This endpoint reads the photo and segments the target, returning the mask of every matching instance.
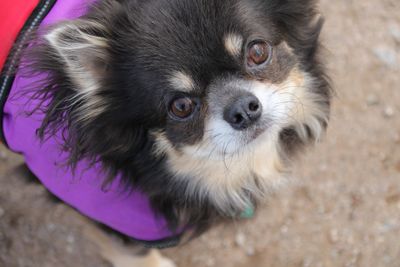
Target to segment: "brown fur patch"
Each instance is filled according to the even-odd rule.
[[[231,56],[238,57],[240,56],[242,50],[243,42],[244,41],[242,36],[238,35],[239,34],[229,33],[231,34],[227,34],[224,38],[224,45],[226,50]]]
[[[193,79],[187,74],[181,71],[176,71],[170,76],[169,81],[172,87],[173,88],[180,91],[187,92],[193,91],[195,87],[195,83]]]

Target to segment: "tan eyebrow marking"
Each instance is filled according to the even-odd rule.
[[[176,71],[170,76],[169,81],[172,87],[178,90],[186,92],[189,92],[195,89],[195,83],[191,76],[181,71]]]
[[[243,37],[237,34],[231,33],[224,36],[224,45],[229,54],[236,57],[240,55],[241,53],[243,42]]]

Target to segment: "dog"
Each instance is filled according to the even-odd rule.
[[[332,91],[321,57],[320,33],[323,23],[314,0],[98,0],[75,16],[66,16],[59,19],[49,18],[26,43],[13,87],[20,86],[20,91],[12,90],[4,108],[4,141],[15,151],[30,155],[21,144],[21,136],[15,133],[16,124],[27,128],[19,133],[29,136],[25,143],[35,143],[34,156],[28,157],[28,165],[36,176],[56,195],[89,217],[135,240],[144,241],[163,240],[161,247],[196,237],[218,222],[226,222],[255,210],[269,192],[287,181],[291,163],[308,146],[321,138],[328,124]],[[124,205],[132,206],[145,199],[146,212],[154,216],[157,225],[164,227],[159,236],[147,236],[129,225],[130,231],[111,222],[117,219],[92,213],[90,209],[62,191],[66,188],[85,194],[86,187],[72,188],[69,180],[54,186],[54,176],[64,172],[73,177],[87,177],[86,171],[96,170],[90,179],[98,181],[98,190],[105,194],[136,195],[136,203],[130,197]],[[102,234],[92,228],[89,235],[100,245],[103,256],[117,267],[133,265],[139,260],[143,266],[172,266],[171,262],[153,251],[145,255],[128,257]],[[53,167],[51,172],[42,170],[44,159]],[[58,2],[51,4],[59,12],[63,11]],[[62,155],[60,162],[52,164],[56,155]],[[19,101],[17,113],[10,104]],[[34,82],[24,82],[23,77],[34,78]]]

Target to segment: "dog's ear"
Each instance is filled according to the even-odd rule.
[[[128,28],[132,27],[127,19],[127,8],[123,8],[119,1],[99,1],[87,15],[75,20],[62,22],[45,29],[39,29],[29,42],[24,54],[22,65],[24,75],[31,77],[36,77],[37,81],[28,85],[24,90],[32,95],[33,107],[29,114],[38,113],[41,117],[41,124],[37,131],[38,138],[44,142],[48,139],[52,139],[58,142],[61,148],[67,155],[66,164],[74,168],[83,158],[87,167],[101,162],[105,172],[110,178],[114,178],[117,173],[123,172],[122,167],[130,165],[136,160],[141,161],[143,155],[149,155],[152,148],[148,137],[147,130],[142,121],[138,120],[128,112],[131,100],[127,91],[114,80],[115,75],[110,73],[115,69],[112,60],[119,46],[115,42],[115,35],[125,31],[116,25],[117,21]]]
[[[51,29],[44,37],[50,49],[53,58],[62,65],[66,75],[74,86],[75,90],[82,94],[89,94],[94,91],[100,86],[101,80],[106,74],[108,54],[107,30],[106,27],[97,22],[82,19],[60,24]]]
[[[319,12],[317,2],[316,0],[285,0],[287,1],[274,0],[274,15],[273,13],[274,20],[280,29],[280,31],[286,39],[291,47],[299,50],[297,54],[302,55],[304,62],[311,62],[318,53],[317,53],[319,38],[324,21],[323,18]]]
[[[105,116],[110,116],[111,112],[108,112],[114,100],[113,96],[107,96],[113,93],[106,89],[105,82],[108,77],[107,71],[109,62],[109,30],[107,26],[110,21],[85,17],[77,20],[62,22],[38,33],[33,43],[27,50],[27,74],[37,75],[42,79],[30,89],[35,92],[32,98],[39,101],[37,106],[31,113],[38,111],[44,114],[44,118],[40,127],[37,131],[38,135],[42,140],[56,135],[61,131],[64,149],[70,152],[70,163],[75,164],[84,157],[91,157],[95,154],[100,156],[105,153],[98,147],[94,147],[92,140],[97,136],[104,135],[108,130],[109,126],[106,122]]]

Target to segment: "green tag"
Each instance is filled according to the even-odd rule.
[[[254,217],[254,209],[252,205],[250,205],[241,213],[240,218],[245,219],[250,219]]]

